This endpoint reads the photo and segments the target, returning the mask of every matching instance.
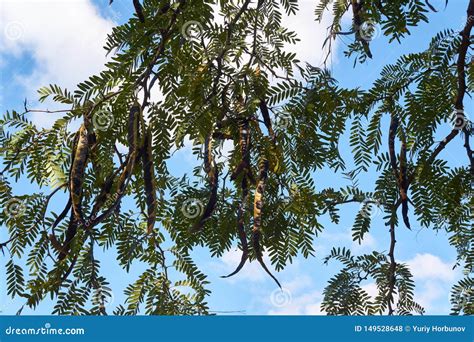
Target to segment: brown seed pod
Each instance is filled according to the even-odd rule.
[[[54,233],[55,229],[63,219],[64,219],[71,208],[72,204],[71,198],[70,197],[65,207],[61,213],[56,219],[53,224],[51,229],[54,235]]]
[[[250,161],[250,144],[251,134],[249,122],[248,120],[242,120],[239,124],[239,142],[241,154],[241,161],[231,175],[231,180],[237,179],[241,173],[245,171],[245,174],[253,181],[253,176],[251,172]]]
[[[68,227],[66,231],[65,240],[65,241],[60,251],[59,256],[59,261],[63,260],[68,256],[72,242],[77,233],[78,224],[75,218],[73,213],[71,213],[71,215]]]
[[[57,252],[61,254],[62,253],[64,252],[63,247],[59,242],[54,234],[50,234],[48,237],[51,244]]]
[[[266,100],[261,99],[259,105],[260,109],[263,119],[265,125],[271,138],[273,143],[276,143],[276,136],[274,131],[273,128],[270,116],[268,107],[265,101]]]
[[[92,212],[91,217],[93,217],[98,213],[109,197],[114,183],[115,177],[116,176],[118,171],[115,171],[106,179],[100,193],[97,197],[94,204]]]
[[[399,124],[398,116],[392,115],[390,124],[389,133],[389,140],[388,144],[389,148],[390,163],[393,171],[396,176],[398,173],[397,159],[395,149],[395,139]]]
[[[408,206],[408,188],[407,165],[407,158],[406,143],[404,137],[401,145],[400,158],[400,173],[399,184],[401,200],[402,210],[402,214],[403,220],[407,228],[411,229],[408,214],[409,209]]]
[[[127,138],[129,146],[129,155],[137,151],[138,147],[138,140],[139,136],[138,127],[139,123],[142,113],[141,107],[139,103],[135,102],[135,103],[131,108],[129,113],[128,128],[128,138]]]
[[[202,215],[197,223],[191,228],[191,232],[196,232],[202,229],[205,223],[212,215],[216,206],[217,201],[218,189],[218,172],[217,165],[212,154],[212,147],[213,143],[212,134],[205,138],[205,157],[204,168],[206,172],[207,172],[210,190],[210,195],[209,200],[206,206]]]
[[[240,202],[238,211],[237,216],[237,225],[239,238],[241,245],[242,249],[242,253],[241,260],[235,271],[226,276],[221,277],[223,278],[227,278],[232,276],[238,273],[243,268],[245,264],[248,259],[249,253],[247,237],[245,230],[245,213],[247,209],[248,195],[248,186],[246,176],[242,180],[241,188],[242,188],[241,202]]]
[[[399,159],[400,168],[398,168],[398,164],[395,149],[395,140],[397,131],[399,127],[399,121],[398,116],[392,115],[391,120],[389,134],[389,140],[388,144],[389,148],[389,154],[391,167],[397,182],[397,185],[399,189],[402,209],[402,217],[405,224],[407,228],[411,229],[408,214],[409,209],[408,204],[408,190],[407,161],[407,157],[406,144],[405,139],[402,133],[402,141],[400,153],[400,161]]]
[[[260,241],[262,236],[261,230],[262,222],[262,211],[264,200],[264,196],[265,188],[268,177],[269,163],[267,159],[263,158],[260,162],[259,169],[259,176],[257,185],[254,197],[254,224],[252,232],[252,244],[255,255],[257,260],[266,272],[277,284],[281,289],[281,285],[277,279],[270,271],[266,265],[263,260],[263,253],[260,245]]]
[[[55,232],[55,229],[59,224],[66,216],[70,210],[72,206],[72,201],[70,197],[66,205],[66,206],[61,213],[56,219],[53,224],[51,228],[51,234],[49,235],[49,239],[53,246],[58,252],[62,252],[63,251],[62,247],[57,239]]]
[[[55,229],[59,224],[66,216],[69,212],[72,206],[72,196],[69,196],[68,202],[63,210],[54,222],[51,228],[51,234],[49,235],[49,239],[53,246],[60,254],[64,253],[63,246],[59,242],[57,238],[55,233]],[[80,130],[75,135],[72,148],[71,159],[71,165],[69,171],[69,191],[72,177],[73,172],[72,172],[74,165],[75,157],[80,135]]]
[[[74,218],[83,224],[84,220],[82,210],[82,202],[83,186],[89,151],[89,136],[85,125],[81,125],[78,135],[77,145],[74,153],[74,157],[70,177],[70,189]]]
[[[141,106],[136,102],[131,108],[129,113],[128,128],[128,136],[127,138],[129,146],[129,151],[125,162],[125,166],[118,180],[116,193],[114,195],[114,203],[103,213],[97,217],[93,217],[90,226],[94,226],[106,219],[116,210],[120,203],[127,187],[136,164],[138,150],[139,132],[138,123],[142,114]]]
[[[152,152],[152,138],[151,129],[149,128],[144,135],[142,152],[141,157],[143,168],[144,187],[145,189],[147,209],[147,234],[151,234],[153,232],[156,220],[157,212],[157,205],[156,190],[154,174],[154,164]]]

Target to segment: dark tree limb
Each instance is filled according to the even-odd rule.
[[[389,290],[387,296],[387,303],[389,312],[388,313],[389,315],[393,315],[395,311],[393,307],[394,301],[394,296],[396,281],[396,271],[397,265],[396,260],[394,255],[396,242],[395,223],[392,221],[390,224],[390,247],[388,257],[389,255],[389,265],[388,284]]]
[[[467,91],[466,70],[467,65],[466,60],[468,51],[471,44],[471,32],[474,25],[474,0],[470,0],[467,11],[467,19],[464,27],[460,34],[462,37],[458,52],[458,56],[456,64],[457,74],[457,92],[455,100],[455,106],[456,112],[462,116],[461,118],[466,124],[467,118],[464,113],[464,99]],[[433,163],[437,157],[445,148],[461,131],[459,128],[455,128],[442,140],[428,158],[425,163],[429,165]],[[470,148],[470,144],[465,142],[464,145],[468,154],[471,166],[471,175],[474,169],[472,155]],[[417,174],[413,173],[409,177],[408,184],[410,184],[415,178]],[[467,130],[466,127],[462,128]]]
[[[133,0],[133,3],[137,16],[139,19],[141,23],[145,23],[145,17],[143,13],[143,9],[141,4],[139,0]]]
[[[356,39],[361,43],[365,52],[369,58],[373,58],[372,52],[371,52],[369,44],[365,38],[361,35],[362,26],[363,24],[362,17],[361,17],[363,9],[364,1],[362,0],[352,0],[353,22]]]

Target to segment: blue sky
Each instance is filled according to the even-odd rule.
[[[38,107],[35,90],[46,84],[55,83],[70,89],[79,82],[102,69],[106,54],[102,48],[106,35],[115,24],[124,22],[132,12],[131,1],[116,0],[110,8],[107,0],[14,0],[0,0],[0,110],[14,109],[22,110],[23,100],[27,97],[31,108]],[[231,279],[221,279],[220,276],[234,269],[240,257],[240,251],[232,250],[219,259],[212,258],[206,249],[195,250],[194,256],[197,263],[209,277],[212,294],[209,299],[211,310],[239,312],[245,314],[319,314],[322,291],[327,281],[339,269],[337,264],[323,265],[322,260],[333,246],[350,247],[357,253],[387,250],[389,245],[388,233],[380,215],[375,216],[372,230],[363,245],[352,243],[350,229],[359,206],[354,204],[343,207],[340,225],[333,224],[326,218],[321,218],[326,230],[315,241],[316,257],[307,260],[300,258],[277,275],[286,290],[282,303],[274,284],[255,263],[248,264],[241,273]],[[420,228],[413,224],[412,232],[400,227],[398,231],[397,259],[410,264],[417,283],[417,298],[430,314],[449,314],[449,293],[451,285],[460,277],[460,271],[452,269],[456,256],[454,249],[450,247],[445,233]],[[441,11],[430,15],[432,21],[411,30],[412,34],[400,44],[394,43],[390,45],[384,37],[377,37],[372,44],[374,59],[353,69],[353,62],[343,56],[344,44],[340,42],[335,47],[330,68],[341,86],[368,88],[377,77],[382,67],[388,63],[393,63],[402,54],[421,51],[426,48],[431,37],[441,30],[447,28],[460,29],[465,19],[466,1],[452,0],[444,11],[444,0],[430,0]],[[301,13],[286,23],[300,34],[302,41],[295,49],[301,59],[317,65],[321,62],[324,54],[320,47],[325,39],[327,20],[321,26],[312,21],[315,1],[301,1]],[[117,266],[112,253],[107,253],[102,265],[104,274],[113,286],[114,300],[111,307],[123,301],[122,289],[135,279],[141,269],[140,265],[128,275]],[[188,147],[174,155],[170,163],[170,171],[181,174],[190,171],[197,163]],[[5,281],[2,277],[0,281],[0,308],[4,314],[14,314],[21,304],[18,300],[11,301],[6,295]],[[341,180],[329,170],[318,174],[317,187],[323,188],[332,185],[341,185]],[[459,163],[456,153],[462,144],[459,139],[457,148],[449,147],[443,155],[453,166]],[[42,114],[31,116],[38,125],[47,126],[53,122],[55,116]],[[35,187],[23,181],[13,189],[19,194],[37,191]],[[51,302],[45,302],[34,312],[27,310],[23,313],[48,314],[51,310]],[[361,179],[361,185],[371,187],[374,173],[370,172]],[[369,282],[363,286],[374,294],[374,284]],[[60,210],[62,204],[61,199],[53,204],[53,210]],[[1,239],[6,237],[3,227],[0,232]],[[52,103],[40,107],[57,108]],[[466,107],[468,114],[472,105],[471,101]],[[342,152],[350,158],[350,149]],[[1,268],[7,259],[1,256]]]

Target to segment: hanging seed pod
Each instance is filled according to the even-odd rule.
[[[94,204],[91,217],[95,217],[96,215],[102,207],[106,202],[110,195],[117,172],[113,172],[105,181],[100,193],[97,197]]]
[[[70,197],[65,207],[61,213],[56,219],[53,224],[51,228],[52,234],[50,235],[53,235],[56,239],[55,230],[55,229],[59,224],[66,216],[70,210],[72,206],[72,202]]]
[[[197,223],[191,228],[191,232],[196,232],[202,229],[206,221],[211,217],[214,210],[216,206],[217,201],[218,189],[218,172],[217,165],[212,154],[213,138],[212,140],[212,134],[205,138],[205,148],[204,155],[205,162],[204,168],[207,173],[208,177],[210,191],[210,195],[209,200],[206,206],[202,215]]]
[[[244,119],[239,124],[239,142],[241,153],[241,160],[239,164],[233,172],[231,176],[231,180],[237,179],[241,173],[245,171],[247,175],[253,179],[253,176],[251,174],[250,161],[250,139],[251,133],[248,119]]]
[[[147,234],[152,234],[155,225],[157,213],[157,205],[156,190],[154,174],[154,164],[152,152],[152,138],[151,129],[149,128],[144,135],[142,153],[141,157],[143,168],[143,175],[145,192],[146,196],[147,212]]]
[[[262,223],[262,211],[264,200],[264,196],[265,188],[268,177],[269,163],[267,159],[263,158],[260,162],[259,169],[259,176],[257,185],[254,197],[254,224],[252,232],[252,244],[255,255],[257,260],[266,272],[277,284],[281,289],[281,285],[277,279],[270,271],[267,267],[263,260],[263,253],[261,249],[260,242],[262,235],[261,231]]]
[[[140,104],[136,101],[131,108],[129,113],[128,128],[128,137],[129,151],[129,155],[137,151],[138,147],[138,141],[139,137],[138,126],[139,121],[142,115],[142,110]]]
[[[64,252],[63,249],[63,247],[57,239],[57,238],[54,234],[50,234],[48,237],[49,240],[54,249],[60,254]]]
[[[127,184],[130,178],[134,168],[136,162],[136,158],[138,150],[139,133],[139,129],[138,125],[141,115],[141,108],[139,104],[135,103],[131,108],[129,113],[128,128],[128,132],[127,139],[129,146],[129,151],[127,157],[126,166],[121,175],[118,182],[117,191],[117,195],[121,198],[123,195]]]
[[[138,150],[139,132],[139,128],[138,123],[142,114],[141,106],[136,102],[131,108],[129,113],[128,128],[128,133],[127,138],[129,146],[129,151],[125,163],[125,165],[117,183],[117,189],[114,195],[114,203],[103,213],[100,216],[92,218],[91,226],[94,226],[106,219],[117,209],[124,195],[132,174],[136,163]]]
[[[72,242],[77,233],[77,231],[78,225],[73,213],[71,213],[71,215],[68,227],[66,231],[65,240],[65,241],[60,251],[59,256],[59,261],[63,260],[68,256]]]
[[[399,170],[397,160],[395,149],[395,141],[396,135],[399,125],[399,121],[398,116],[392,115],[391,120],[389,134],[389,143],[388,141],[389,149],[390,163],[396,179],[399,190],[402,209],[402,217],[405,224],[407,228],[411,229],[408,214],[409,210],[408,203],[408,190],[407,161],[407,157],[406,144],[405,139],[402,133],[402,141],[400,153],[400,158],[399,162],[400,166]]]
[[[102,166],[100,162],[100,160],[96,151],[97,145],[97,138],[96,134],[93,130],[92,127],[89,127],[88,140],[89,152],[88,157],[92,166],[94,174],[98,176],[101,174]]]
[[[74,218],[82,224],[84,221],[82,210],[82,202],[83,186],[89,150],[89,137],[85,125],[81,125],[78,135],[77,144],[70,176],[70,189]]]
[[[404,137],[403,137],[400,154],[400,173],[399,184],[401,200],[403,221],[408,229],[411,229],[408,214],[409,209],[408,204],[408,188],[407,165],[407,158],[406,143]]]
[[[272,141],[275,145],[276,141],[276,135],[273,129],[268,107],[265,101],[265,100],[262,99],[259,104],[259,106],[263,119],[265,125]]]
[[[51,228],[51,234],[49,235],[49,239],[54,248],[60,253],[64,253],[63,247],[58,240],[55,233],[56,228],[60,223],[67,215],[71,209],[72,205],[72,196],[69,196],[68,202],[63,210],[54,222]],[[80,134],[80,129],[75,135],[72,148],[71,159],[71,163],[69,171],[69,182],[68,188],[71,193],[71,181],[73,172],[75,158]]]
[[[248,186],[246,177],[244,177],[241,185],[242,191],[241,200],[238,211],[237,216],[237,222],[238,234],[242,249],[242,253],[241,260],[235,271],[226,276],[221,277],[226,278],[231,277],[237,274],[243,268],[245,264],[248,259],[249,253],[247,237],[245,230],[245,214],[247,209],[248,195]]]
[[[388,144],[389,148],[390,162],[392,168],[395,175],[399,174],[398,173],[397,159],[395,149],[395,139],[399,124],[398,116],[392,115],[391,118],[389,133],[389,140]]]

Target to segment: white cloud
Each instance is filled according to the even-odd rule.
[[[355,254],[367,252],[371,252],[377,248],[377,242],[373,235],[369,233],[366,233],[363,240],[362,240],[360,244],[356,241],[352,241],[351,250],[354,251]],[[352,240],[352,230],[350,234],[350,239]]]
[[[458,275],[456,271],[452,270],[452,264],[443,261],[437,256],[427,253],[423,254],[416,254],[411,260],[401,262],[408,264],[414,278],[416,286],[414,300],[425,308],[427,314],[446,314],[449,310],[450,306],[449,301],[449,294],[450,288]],[[361,286],[373,299],[378,293],[376,283],[369,283]]]
[[[321,254],[327,254],[330,246],[336,245],[336,247],[340,247],[344,246],[350,249],[354,254],[358,254],[369,253],[377,249],[378,244],[377,241],[371,233],[366,233],[363,239],[360,244],[356,241],[353,241],[352,232],[352,227],[346,227],[338,231],[334,232],[328,229],[324,230],[320,235],[318,241],[319,245],[315,246]],[[326,241],[330,244],[325,243]]]
[[[417,254],[411,259],[405,262],[409,267],[413,275],[416,282],[415,300],[423,306],[428,314],[446,314],[449,310],[450,306],[449,299],[450,288],[460,275],[458,270],[453,270],[454,263],[446,262],[436,255],[425,253],[423,254]]]
[[[409,266],[412,273],[415,279],[422,280],[437,280],[445,282],[451,283],[455,280],[456,276],[456,272],[453,268],[454,263],[448,263],[443,261],[437,256],[430,254],[426,253],[424,254],[416,254],[415,257],[410,260],[406,261]]]
[[[111,32],[114,23],[102,17],[90,0],[2,0],[0,14],[0,47],[0,56],[18,58],[14,67],[16,74],[16,81],[25,88],[25,92],[30,100],[37,100],[36,91],[39,87],[53,83],[72,89],[76,84],[101,71],[106,60],[106,52],[103,48],[107,34]],[[53,116],[42,114],[34,117],[39,124],[46,125],[51,123]],[[33,61],[33,71],[28,70],[31,66],[19,64],[25,61],[25,56]]]
[[[437,303],[441,299],[447,299],[447,294],[449,293],[446,288],[438,283],[432,282],[427,282],[421,285],[416,292],[415,300],[421,305],[423,306],[428,313],[436,313],[432,311],[438,306]],[[437,313],[441,313],[447,314],[447,309]]]
[[[377,286],[375,283],[369,283],[362,286],[361,287],[371,298],[375,298],[379,293]]]
[[[321,23],[317,22],[315,14],[316,1],[310,0],[299,1],[299,12],[295,15],[289,16],[284,16],[282,24],[291,30],[296,32],[301,41],[296,45],[291,45],[291,51],[297,53],[297,58],[303,62],[307,62],[315,66],[321,66],[328,53],[327,49],[322,48],[328,34],[327,29],[331,22],[332,18],[330,12],[325,13]],[[328,59],[328,65],[334,62],[335,54],[338,45],[338,41],[333,41],[331,58]]]
[[[285,289],[286,289],[292,293],[296,293],[305,289],[311,288],[313,286],[313,282],[312,278],[306,275],[299,275],[291,280],[290,282],[284,282],[283,285]]]
[[[298,296],[290,296],[288,304],[281,307],[275,307],[271,308],[268,312],[269,315],[320,315],[324,314],[321,310],[321,306],[322,296],[321,292],[316,290],[305,293]]]
[[[277,289],[270,294],[268,301],[269,308],[267,313],[271,315],[320,315],[324,314],[321,310],[321,304],[323,297],[322,292],[318,289],[314,288],[316,287],[312,278],[307,275],[301,275],[301,271],[298,266],[296,269],[299,275],[292,277],[290,282],[282,282],[283,290],[281,291]]]

